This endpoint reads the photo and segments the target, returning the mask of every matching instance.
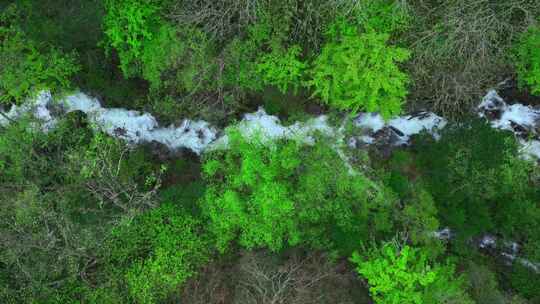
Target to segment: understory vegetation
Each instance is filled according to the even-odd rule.
[[[537,162],[520,157],[518,141],[511,132],[495,130],[485,120],[471,117],[471,111],[488,89],[505,80],[522,96],[540,96],[540,2],[531,0],[354,0],[20,0],[0,2],[0,275],[0,303],[193,303],[282,304],[286,303],[429,304],[536,304],[540,299],[540,229],[540,168]],[[42,90],[50,90],[56,99],[79,90],[98,98],[104,106],[150,112],[163,124],[178,124],[183,118],[202,119],[224,128],[225,145],[197,155],[184,150],[163,152],[152,143],[133,145],[99,131],[81,110],[61,115],[56,126],[44,133],[35,117],[5,118],[8,108],[28,103]],[[262,106],[288,123],[325,113],[331,126],[347,130],[352,113],[377,112],[386,120],[414,110],[432,111],[458,122],[440,131],[440,139],[424,133],[413,137],[411,145],[384,152],[374,145],[358,149],[323,132],[311,132],[307,138],[265,138],[263,129],[248,136],[236,122],[241,116]],[[477,246],[485,234],[497,239],[496,246]],[[510,261],[500,253],[509,248],[519,248]]]

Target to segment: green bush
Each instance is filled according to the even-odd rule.
[[[246,28],[247,37],[243,39],[235,38],[227,46],[225,56],[226,62],[224,84],[230,87],[238,87],[242,89],[261,91],[266,86],[274,86],[284,93],[291,87],[295,90],[300,86],[306,65],[301,59],[302,48],[297,45],[287,46],[285,24],[276,24],[276,16],[271,15],[267,12],[260,12],[258,21]]]
[[[400,70],[398,64],[408,59],[410,54],[407,50],[397,47],[387,46],[389,34],[369,30],[360,34],[357,27],[343,20],[338,20],[327,30],[327,42],[323,47],[321,53],[315,60],[309,72],[311,79],[305,83],[313,89],[313,95],[321,98],[323,102],[338,109],[357,111],[379,112],[386,118],[400,113],[402,104],[407,93],[408,76]]]
[[[521,35],[515,50],[514,62],[520,85],[529,88],[533,94],[540,95],[540,52],[537,51],[540,47],[540,27],[531,27],[530,29]]]
[[[187,28],[180,30],[176,29],[167,24],[162,26],[156,31],[154,38],[144,45],[141,56],[141,76],[150,82],[151,89],[156,90],[161,90],[172,95],[191,94],[210,90],[215,92],[218,88],[219,84],[215,83],[216,67],[214,59],[212,42],[208,40],[205,34],[199,30],[192,28]]]
[[[496,274],[487,267],[483,265],[478,265],[472,262],[470,262],[468,266],[467,273],[470,284],[470,293],[476,302],[478,304],[503,304],[508,303],[501,292],[498,285]]]
[[[162,23],[159,13],[161,8],[161,0],[106,0],[105,3],[106,14],[104,18],[104,31],[106,35],[106,46],[110,46],[116,50],[120,59],[120,65],[123,72],[126,77],[138,75],[141,73],[141,68],[140,61],[143,54],[145,45],[151,42]]]
[[[510,275],[510,283],[515,291],[524,298],[529,299],[531,303],[537,303],[540,299],[540,274],[518,263],[513,263]]]
[[[306,64],[299,60],[299,57],[301,50],[299,46],[293,46],[286,50],[279,50],[274,49],[270,54],[264,54],[257,64],[257,72],[261,75],[263,80],[266,84],[275,86],[284,94],[288,91],[289,87],[293,88],[296,93],[301,83],[301,79],[306,66]]]
[[[395,243],[387,243],[380,248],[374,248],[362,254],[354,252],[350,260],[357,265],[356,271],[367,280],[370,286],[370,293],[376,304],[393,304],[404,303],[427,304],[452,303],[474,303],[463,290],[463,278],[455,276],[453,264],[439,265],[428,260],[428,255],[420,249],[413,248],[405,245],[400,249]]]
[[[65,54],[54,46],[41,45],[29,39],[25,33],[21,30],[18,24],[17,7],[13,5],[8,7],[0,16],[0,60],[1,64],[0,69],[0,103],[13,101],[19,103],[43,89],[49,89],[54,92],[70,87],[72,76],[80,70],[75,53]]]
[[[539,194],[537,183],[538,170],[529,162],[519,158],[517,144],[511,133],[494,130],[485,121],[475,120],[460,127],[447,128],[443,130],[441,141],[435,141],[427,137],[416,144],[418,166],[428,189],[434,197],[442,222],[456,230],[463,239],[486,232],[498,232],[509,238],[526,240],[535,243],[537,242],[539,211],[538,202]]]
[[[210,257],[210,244],[201,229],[201,222],[193,218],[178,205],[166,203],[155,209],[151,210],[131,220],[125,221],[113,229],[105,252],[108,270],[126,283],[129,290],[130,297],[138,303],[157,303],[164,299],[197,272],[198,268],[206,263]]]
[[[514,263],[511,271],[510,278],[510,282],[513,289],[519,294],[525,298],[529,299],[531,303],[537,303],[540,299],[540,275],[532,270],[518,263]]]
[[[351,175],[335,151],[321,143],[314,146],[305,146],[293,140],[266,143],[256,139],[245,140],[238,132],[233,130],[229,134],[229,149],[225,151],[215,151],[205,155],[204,172],[208,185],[205,196],[201,201],[201,209],[210,219],[209,229],[216,236],[219,250],[224,251],[230,242],[238,238],[238,242],[247,248],[266,247],[276,251],[290,245],[305,244],[329,249],[348,250],[355,241],[384,232],[388,232],[392,227],[391,214],[393,200],[388,198],[381,186],[361,174]]]

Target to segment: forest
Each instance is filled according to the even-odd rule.
[[[540,304],[540,0],[0,0],[0,303],[64,304],[169,303],[204,304]]]

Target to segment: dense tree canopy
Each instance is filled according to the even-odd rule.
[[[198,304],[353,303],[540,304],[540,171],[537,160],[523,157],[538,145],[540,90],[540,0],[420,0],[18,0],[0,2],[0,303],[183,303]],[[508,104],[487,112],[479,120],[477,106],[487,89],[495,87]],[[413,136],[418,122],[434,113],[449,119],[446,128]],[[172,149],[168,142],[204,142],[206,150]],[[99,100],[101,107],[83,103],[77,90]],[[52,93],[47,105],[33,102],[43,91]],[[504,132],[495,122],[505,116]],[[402,113],[412,114],[391,120]]]

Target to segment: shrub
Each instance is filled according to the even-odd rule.
[[[155,303],[164,299],[190,277],[196,273],[197,269],[208,261],[210,256],[210,249],[208,239],[202,234],[201,222],[193,218],[179,206],[170,203],[166,203],[155,209],[151,210],[135,218],[131,221],[125,221],[113,229],[107,244],[106,258],[108,270],[124,280],[128,287],[130,296],[138,303]]]
[[[470,262],[468,266],[467,273],[470,283],[470,293],[476,302],[478,304],[490,304],[492,303],[499,304],[507,303],[504,298],[503,294],[500,292],[496,276],[497,275],[484,265],[478,265]]]
[[[528,162],[518,158],[517,143],[511,134],[492,129],[486,122],[476,120],[460,127],[448,128],[443,131],[441,141],[435,141],[427,137],[424,141],[419,141],[415,149],[418,153],[418,164],[427,186],[435,200],[444,224],[456,229],[462,239],[486,232],[498,232],[512,239],[527,239],[532,241],[537,239],[536,235],[539,210],[537,204],[539,193],[536,184],[538,170]]]
[[[368,281],[372,297],[377,304],[383,304],[414,303],[418,304],[459,303],[474,303],[462,289],[463,279],[454,275],[454,268],[452,264],[440,265],[429,261],[427,254],[420,249],[413,248],[405,245],[400,249],[395,243],[388,243],[379,248],[372,249],[362,255],[355,251],[350,260],[357,265],[356,271]]]
[[[228,46],[224,59],[231,65],[226,67],[224,83],[226,86],[259,91],[266,86],[276,86],[283,94],[291,87],[296,90],[300,86],[304,70],[307,66],[300,58],[302,51],[301,47],[297,45],[288,46],[286,40],[286,24],[276,24],[276,17],[266,12],[260,12],[258,21],[246,28],[247,37],[243,39],[235,39]]]
[[[125,76],[128,77],[137,75],[141,73],[140,61],[146,44],[150,42],[154,37],[163,20],[159,17],[160,5],[161,0],[106,0],[105,3],[106,14],[104,18],[104,31],[106,35],[106,45],[114,48],[118,53],[120,61],[120,66]]]
[[[203,32],[192,27],[175,28],[161,17],[163,1],[159,0],[123,0],[119,1],[106,1],[106,7],[107,13],[104,19],[105,32],[107,37],[106,45],[115,49],[118,53],[120,60],[120,65],[126,77],[140,76],[149,81],[152,89],[163,89],[177,93],[187,92],[191,93],[207,89],[209,77],[215,74],[212,44]]]
[[[0,103],[14,101],[18,103],[42,89],[49,89],[54,92],[70,87],[71,77],[80,69],[77,63],[77,57],[75,53],[66,54],[53,46],[41,45],[27,38],[26,34],[21,30],[18,24],[16,6],[10,6],[0,16],[0,60],[1,64],[0,69]]]
[[[529,299],[532,304],[540,300],[540,274],[516,262],[512,267],[510,278],[510,282],[513,289],[520,295],[525,298]]]
[[[404,49],[387,45],[389,34],[370,31],[359,33],[356,27],[343,20],[338,20],[327,30],[327,42],[323,47],[321,53],[315,60],[309,73],[312,79],[306,82],[308,86],[313,88],[313,96],[318,96],[326,103],[338,109],[357,111],[379,112],[386,118],[400,113],[402,104],[407,92],[408,76],[399,70],[398,63],[403,62],[408,59],[410,55],[408,51]]]
[[[276,251],[290,245],[305,244],[329,249],[348,250],[353,242],[369,236],[388,231],[392,226],[390,215],[393,200],[387,199],[384,192],[378,184],[361,175],[351,175],[335,151],[325,145],[304,146],[294,141],[282,141],[274,143],[264,143],[258,140],[244,139],[236,130],[229,133],[229,149],[225,151],[216,151],[206,155],[203,168],[208,185],[205,196],[201,201],[201,208],[210,220],[209,230],[217,237],[218,249],[225,251],[229,243],[237,238],[239,243],[247,248],[266,247]]]
[[[522,86],[527,86],[533,94],[540,95],[540,54],[538,50],[540,47],[540,27],[531,27],[529,30],[522,34],[518,42],[515,52],[515,65],[518,76],[519,84]]]
[[[286,50],[275,49],[270,53],[262,56],[257,64],[257,72],[261,74],[263,81],[267,84],[275,86],[284,94],[288,91],[289,87],[293,87],[294,91],[296,92],[300,85],[303,73],[307,65],[298,59],[301,51],[300,46],[293,46]]]
[[[187,28],[178,30],[169,25],[162,25],[155,34],[155,37],[145,45],[141,57],[141,66],[143,78],[149,81],[152,89],[156,90],[160,90],[173,95],[186,95],[198,93],[202,91],[217,91],[219,86],[215,81],[217,69],[213,52],[213,44],[208,39],[204,33],[194,28]]]

